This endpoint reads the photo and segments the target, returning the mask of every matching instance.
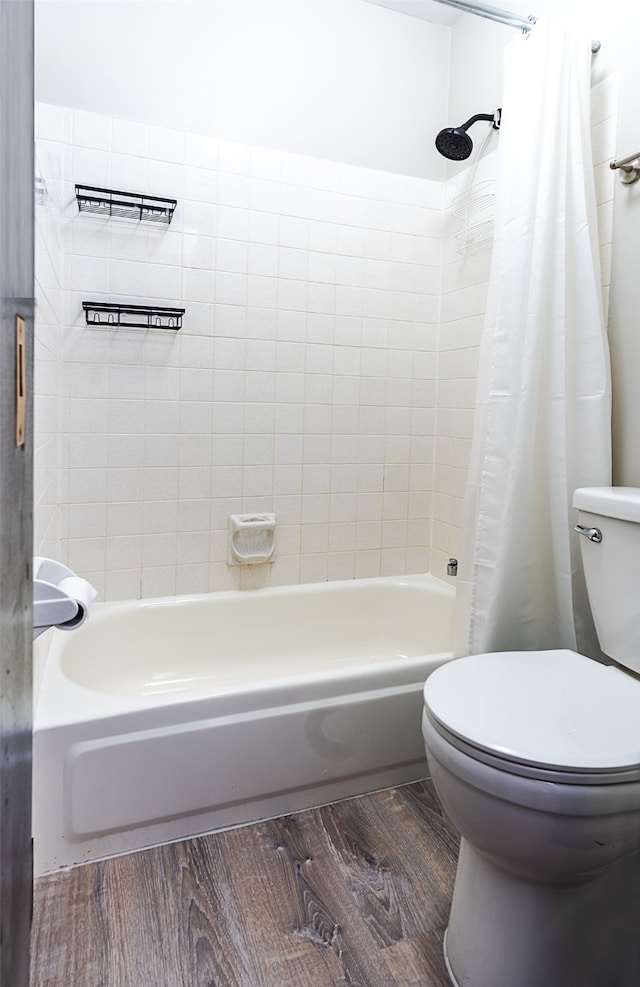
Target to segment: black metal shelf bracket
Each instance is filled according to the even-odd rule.
[[[152,306],[82,301],[82,306],[86,316],[86,324],[91,327],[110,328],[126,327],[141,329],[163,329],[176,331],[182,329],[182,317],[185,312],[185,308],[172,308],[164,306]]]
[[[178,200],[159,197],[76,184],[75,188],[79,211],[105,216],[125,218],[167,224],[171,222]]]

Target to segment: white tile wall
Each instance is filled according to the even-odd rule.
[[[460,256],[449,206],[468,178],[464,173],[447,186],[43,105],[37,113],[38,157],[49,195],[38,211],[36,542],[39,551],[62,559],[93,581],[103,598],[112,599],[429,570],[444,576],[449,555],[456,555],[473,421],[477,359],[488,284],[490,249]],[[606,312],[608,306],[614,177],[607,165],[614,152],[618,78],[612,76],[592,90],[592,126]],[[75,181],[176,197],[180,201],[170,228],[78,215],[73,187]],[[187,308],[181,333],[96,330],[83,325],[82,299],[164,303]],[[275,510],[278,517],[277,557],[274,564],[250,568],[226,566],[227,514]],[[476,180],[493,177],[494,157],[488,156]]]
[[[63,253],[60,203],[66,142],[69,134],[69,113],[52,107],[42,123],[49,139],[39,147],[36,162],[36,282],[34,442],[34,553],[46,556],[60,557],[65,529],[65,500],[63,458],[65,449],[62,407],[63,383],[63,332],[62,321],[63,299]]]
[[[36,276],[35,287],[36,309],[34,339],[35,361],[34,391],[34,554],[63,560],[66,553],[66,449],[63,400],[64,386],[63,271],[63,255],[61,208],[61,195],[65,154],[70,134],[71,114],[53,107],[43,115],[39,113],[39,124],[47,136],[47,142],[38,146],[36,158],[35,219]],[[34,642],[34,700],[38,696],[49,642],[46,634]]]
[[[69,518],[60,550],[67,563],[93,581],[104,599],[428,570],[437,333],[441,252],[441,189],[438,184],[119,121],[83,112],[39,107],[39,145],[45,152],[55,139],[66,150],[62,208],[66,404],[62,435],[68,446],[60,504]],[[179,204],[169,229],[78,214],[73,187],[75,181],[177,197]],[[86,328],[81,304],[84,299],[166,303],[187,308],[181,333]],[[276,511],[279,525],[276,562],[250,570],[226,565],[227,515],[247,511]]]

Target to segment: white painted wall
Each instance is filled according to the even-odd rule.
[[[36,98],[40,101],[87,110],[144,123],[424,178],[443,180],[445,163],[433,148],[433,137],[446,117],[450,28],[421,21],[357,0],[199,0],[36,0]]]
[[[638,285],[638,258],[640,254],[640,181],[632,186],[623,186],[616,177],[615,184],[614,234],[613,242],[610,333],[614,391],[613,396],[614,482],[624,485],[640,486],[640,443],[638,437],[640,418],[640,389],[637,384],[640,371],[640,333],[638,327],[640,296]],[[638,58],[638,44],[640,40],[640,25],[636,22],[634,29],[625,36],[620,46],[620,98],[616,157],[621,158],[640,150],[640,62]]]
[[[452,41],[449,98],[449,112],[453,125],[463,122],[476,112],[491,112],[501,101],[502,96],[504,47],[518,34],[513,28],[471,15],[464,13],[452,30]],[[631,0],[617,0],[604,4],[599,0],[586,0],[579,4],[579,12],[589,36],[602,42],[602,49],[593,60],[593,84],[597,84],[618,69],[621,42],[625,36],[630,17],[637,19]],[[530,16],[575,19],[578,5],[572,0],[512,0],[503,6],[524,17]]]

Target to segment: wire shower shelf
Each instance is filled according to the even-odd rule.
[[[461,221],[461,227],[454,237],[460,242],[458,252],[465,254],[485,249],[491,244],[493,238],[495,201],[495,180],[490,179],[472,186],[452,199],[452,215]]]
[[[79,210],[103,216],[124,218],[168,224],[171,222],[178,200],[77,184],[75,188]]]
[[[177,331],[182,328],[182,318],[185,308],[172,308],[164,306],[152,306],[83,301],[82,306],[86,316],[86,324],[91,327],[110,328],[126,327],[141,329],[165,329]]]

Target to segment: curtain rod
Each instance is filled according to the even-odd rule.
[[[528,33],[534,26],[537,20],[534,16],[526,17],[509,11],[479,3],[471,2],[471,0],[434,0],[434,2],[449,6],[471,14],[495,21],[520,30],[524,33]],[[600,41],[594,40],[591,46],[592,53],[597,53],[600,49],[601,45]]]

